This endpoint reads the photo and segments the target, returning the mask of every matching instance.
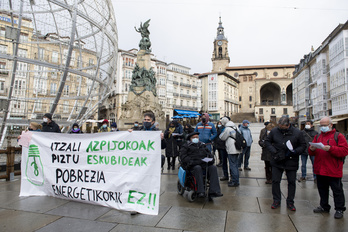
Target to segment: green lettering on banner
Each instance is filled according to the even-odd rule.
[[[128,166],[133,166],[133,157],[130,157],[128,160]]]
[[[93,155],[93,160],[94,158],[95,162],[94,164],[98,164],[98,162],[97,155]]]
[[[92,164],[91,161],[92,155],[88,155],[87,158],[87,164]]]
[[[133,141],[131,146],[133,151],[138,149],[139,145],[137,141]],[[136,147],[134,148],[133,144],[134,145],[135,143]]]
[[[88,152],[93,151],[93,147],[92,146],[93,142],[91,141],[88,146],[86,150],[86,152]]]
[[[141,157],[141,165],[142,167],[144,163],[145,166],[147,166],[146,161],[147,157]]]
[[[117,164],[115,156],[112,156],[111,159],[111,164],[113,165]]]
[[[123,166],[127,165],[127,158],[126,157],[122,157],[122,164]]]
[[[156,150],[151,146],[154,144],[154,141],[151,142],[149,139],[148,144],[147,151],[149,151],[151,147],[152,150]]]
[[[112,151],[116,149],[118,141],[112,141],[114,145],[114,148],[110,149]]]
[[[142,147],[145,151],[146,149],[146,147],[143,140],[142,140],[139,147],[139,149],[140,151]]]
[[[95,144],[93,148],[93,151],[99,151],[99,149],[97,149],[97,147],[100,142],[98,141],[94,141]]]
[[[145,204],[141,202],[146,196],[146,194],[141,192],[137,192],[140,194],[142,194],[142,196],[137,202],[137,204],[143,205]]]
[[[102,140],[100,143],[100,151],[104,150],[103,149],[103,145],[104,146],[107,144],[106,141]]]
[[[138,191],[133,190],[129,190],[128,201],[128,203],[135,204],[135,202],[133,202],[129,201],[133,198],[135,197],[131,195],[136,192]]]
[[[123,150],[125,147],[125,143],[126,142],[123,141],[119,142],[118,148],[119,150]]]
[[[127,141],[126,144],[126,150],[131,150],[131,148],[130,143],[133,141]]]
[[[139,166],[140,166],[140,162],[138,156],[135,161],[134,166],[138,165]]]

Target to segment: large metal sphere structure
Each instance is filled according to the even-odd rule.
[[[54,113],[54,119],[64,126],[68,126],[75,122],[82,123],[91,117],[110,93],[110,88],[115,78],[117,51],[117,31],[115,18],[111,0],[0,0],[0,101],[1,143],[9,125],[27,125],[31,121],[41,121],[44,113]]]

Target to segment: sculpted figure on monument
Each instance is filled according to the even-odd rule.
[[[150,46],[151,48],[151,43],[149,37],[150,31],[148,30],[150,19],[143,23],[145,24],[140,23],[140,27],[137,29],[135,26],[135,30],[139,33],[141,34],[142,38],[140,41],[139,46],[140,50],[144,50],[149,53],[151,52]]]

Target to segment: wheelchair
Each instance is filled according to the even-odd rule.
[[[185,198],[190,202],[193,202],[198,199],[197,189],[197,185],[196,180],[192,172],[188,170],[188,171],[185,170],[180,166],[178,173],[177,190],[178,194],[183,196]],[[209,181],[207,180],[206,171],[205,170],[203,174],[204,182],[205,196],[209,201],[213,201],[212,200],[208,193],[209,187]]]

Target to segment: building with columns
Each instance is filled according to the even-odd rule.
[[[230,60],[228,52],[228,41],[224,34],[224,28],[220,17],[217,29],[217,35],[213,43],[214,46],[212,58],[212,72],[198,75],[202,82],[202,87],[203,111],[211,113],[216,120],[225,115],[229,116],[238,121],[245,119],[261,122],[268,120],[275,121],[283,115],[287,115],[294,118],[292,103],[292,75],[295,65],[268,65],[246,66],[229,66]]]

